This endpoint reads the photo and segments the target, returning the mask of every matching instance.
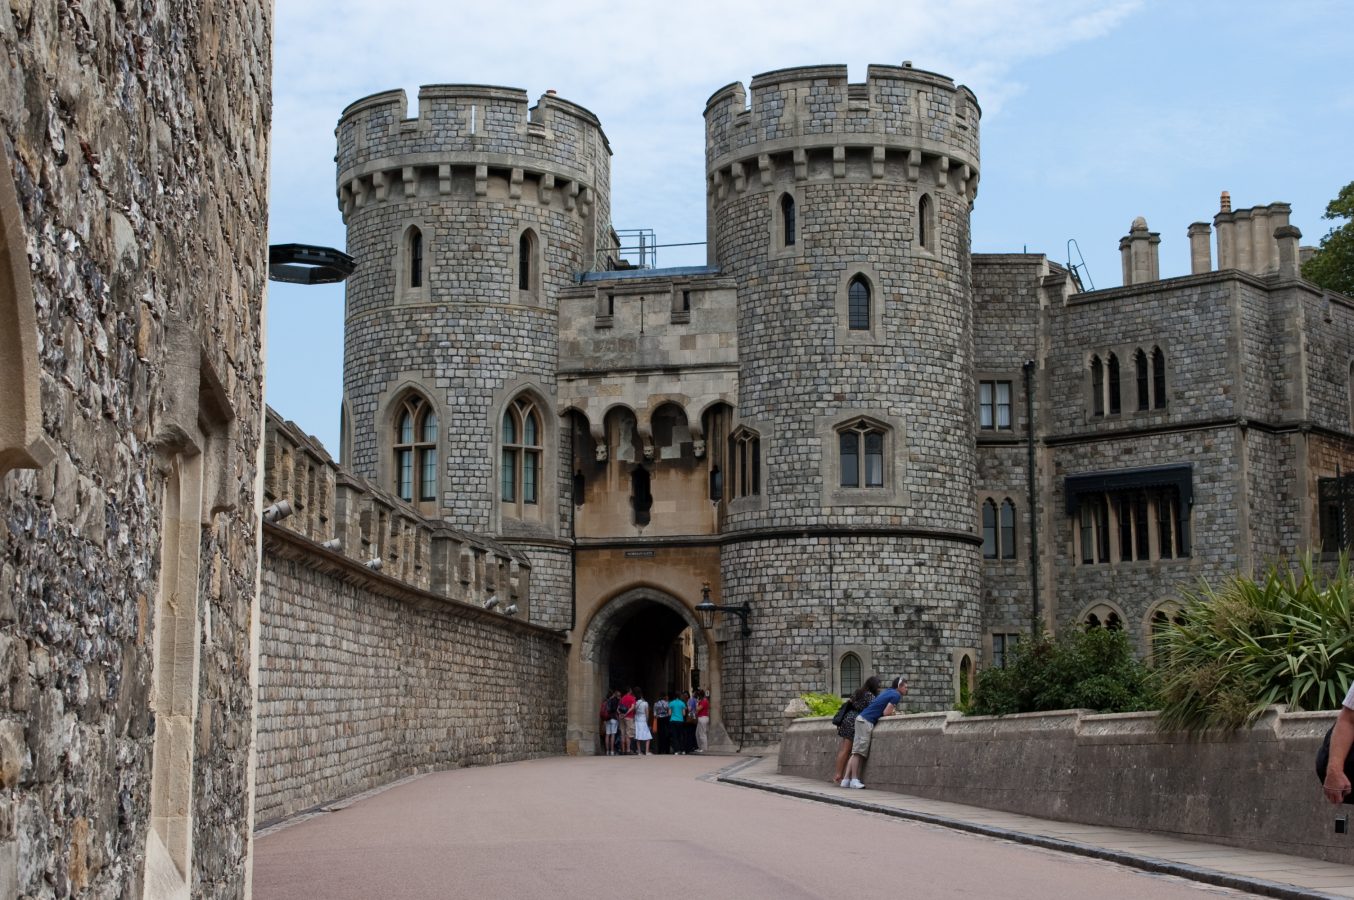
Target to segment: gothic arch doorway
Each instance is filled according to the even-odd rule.
[[[579,729],[587,736],[579,745],[579,753],[597,753],[601,749],[597,711],[610,689],[640,687],[651,704],[664,692],[680,692],[703,688],[711,693],[713,712],[710,732],[712,744],[728,741],[719,722],[721,708],[717,649],[705,630],[701,628],[689,606],[660,589],[645,586],[625,590],[601,606],[586,627],[579,647],[585,685]]]

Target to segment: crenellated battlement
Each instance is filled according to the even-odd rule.
[[[394,495],[338,467],[323,447],[268,407],[265,428],[264,494],[268,504],[286,500],[295,512],[275,524],[278,528],[300,535],[328,551],[362,564],[381,559],[380,573],[416,588],[482,608],[488,597],[497,596],[504,608],[513,603],[524,609],[528,607],[531,565],[522,553],[491,539],[450,528],[445,523],[424,517]]]
[[[873,178],[884,178],[891,169],[908,180],[917,180],[924,166],[933,172],[935,183],[974,198],[978,181],[980,108],[972,91],[944,76],[904,66],[871,65],[865,83],[849,84],[846,66],[833,65],[781,69],[754,76],[750,95],[740,82],[728,85],[711,95],[705,110],[707,137],[707,170],[712,194],[770,184],[779,166],[793,166],[795,181],[808,180],[812,168],[835,177],[847,177],[848,159],[859,160]]]
[[[430,85],[420,88],[416,116],[408,119],[407,93],[399,89],[365,97],[346,107],[336,128],[339,204],[346,217],[365,203],[394,196],[413,196],[423,181],[442,194],[451,194],[454,179],[465,178],[479,197],[488,193],[490,178],[501,177],[514,193],[528,183],[544,205],[556,200],[572,211],[581,202],[585,213],[595,191],[608,192],[611,148],[595,114],[548,91],[531,107],[522,89],[475,85]]]

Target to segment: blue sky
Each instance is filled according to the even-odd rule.
[[[1097,289],[1121,284],[1117,242],[1139,214],[1160,234],[1163,278],[1189,273],[1187,224],[1212,218],[1224,189],[1238,208],[1287,200],[1306,243],[1316,244],[1332,224],[1320,218],[1326,204],[1354,175],[1354,78],[1350,75],[1354,4],[1345,0],[1044,0],[991,0],[729,3],[691,2],[646,10],[646,4],[512,0],[475,4],[408,0],[396,7],[358,0],[281,0],[276,7],[270,242],[344,246],[344,230],[335,202],[333,129],[344,106],[364,95],[403,86],[412,102],[421,83],[485,83],[525,88],[532,99],[551,88],[599,116],[613,148],[612,219],[616,228],[653,227],[662,243],[704,239],[703,107],[715,89],[774,68],[829,63],[848,65],[852,81],[863,80],[867,64],[908,61],[971,86],[982,105],[982,179],[972,218],[974,252],[1040,252],[1065,263],[1069,238],[1077,240]],[[337,455],[342,373],[343,288],[272,284],[268,300],[267,400]],[[704,262],[704,249],[660,251],[660,266]]]

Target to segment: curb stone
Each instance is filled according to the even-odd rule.
[[[737,773],[759,761],[754,758],[730,766],[715,773],[712,781],[901,818],[1047,849],[1111,862],[1149,872],[1174,876],[1198,882],[1285,900],[1346,900],[1333,895],[1311,890],[1295,885],[1269,881],[1071,841],[969,822],[959,819],[892,807],[846,797],[840,797],[738,777]]]

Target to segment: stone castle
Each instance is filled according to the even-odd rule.
[[[1215,272],[1208,225],[1192,226],[1193,274],[1160,280],[1154,234],[1137,222],[1124,240],[1125,287],[1091,292],[1042,255],[971,255],[967,219],[979,185],[978,104],[967,89],[910,67],[873,67],[859,86],[839,66],[772,72],[716,92],[707,105],[708,266],[675,270],[627,267],[610,218],[609,145],[595,116],[549,93],[530,109],[521,91],[460,85],[424,88],[411,118],[401,92],[373,96],[345,110],[338,129],[339,197],[359,267],[349,283],[341,460],[262,404],[272,6],[208,0],[197,4],[90,7],[20,4],[0,15],[0,45],[13,63],[0,78],[0,704],[0,897],[248,897],[255,828],[418,771],[592,749],[599,693],[610,683],[712,690],[720,740],[755,745],[776,739],[785,703],[804,689],[847,689],[869,671],[906,673],[917,707],[948,707],[964,684],[1034,626],[1097,624],[1133,631],[1143,650],[1182,585],[1250,569],[1282,553],[1344,545],[1351,427],[1351,301],[1302,282],[1284,205],[1219,212]],[[748,608],[748,634],[728,615],[706,629],[696,612],[705,588],[723,609]]]
[[[1088,624],[1127,629],[1148,654],[1153,627],[1175,614],[1180,590],[1321,543],[1321,485],[1349,464],[1351,342],[1347,303],[1300,280],[1298,238],[1285,203],[1217,213],[1217,270],[1209,223],[1191,225],[1192,274],[1163,280],[1156,261],[1160,237],[1138,218],[1122,241],[1124,287],[1085,292],[1075,273],[1039,254],[971,254],[968,221],[980,183],[979,104],[969,89],[909,65],[869,67],[864,83],[850,84],[841,65],[779,70],[716,91],[706,104],[707,266],[663,269],[627,265],[610,218],[610,143],[592,113],[549,92],[530,108],[525,92],[492,86],[425,86],[410,117],[402,90],[374,95],[349,105],[338,122],[338,195],[357,269],[347,288],[342,464],[453,527],[494,537],[530,560],[531,593],[518,614],[569,635],[569,748],[592,750],[597,702],[611,684],[711,688],[729,737],[760,744],[776,739],[785,702],[804,690],[849,690],[869,671],[906,673],[916,707],[947,707],[1030,628]],[[749,607],[750,637],[730,618],[705,631],[693,612],[706,584],[715,604]]]

